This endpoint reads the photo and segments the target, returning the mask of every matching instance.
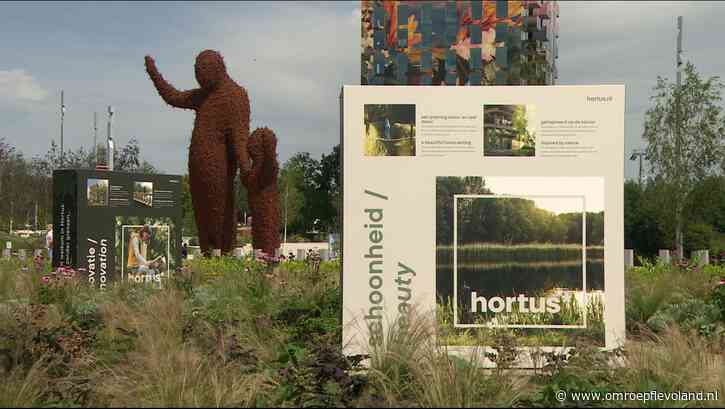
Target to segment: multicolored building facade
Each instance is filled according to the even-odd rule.
[[[362,0],[362,42],[361,85],[554,85],[558,76],[556,68],[559,8],[557,1],[508,1],[502,0],[436,1],[416,1]]]

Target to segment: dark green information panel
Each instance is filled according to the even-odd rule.
[[[54,239],[53,266],[71,266],[81,271],[88,283],[99,289],[105,289],[109,283],[120,280],[129,280],[139,282],[160,281],[168,277],[180,263],[181,227],[181,175],[149,175],[119,172],[65,169],[55,171],[53,175],[53,235]]]

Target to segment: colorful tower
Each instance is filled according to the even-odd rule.
[[[362,3],[362,33],[361,85],[553,85],[557,79],[556,68],[559,6],[556,1],[505,1],[500,0],[440,1],[364,1]]]

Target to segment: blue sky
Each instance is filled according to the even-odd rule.
[[[143,55],[152,54],[164,76],[178,88],[195,88],[193,65],[196,54],[207,47],[221,51],[233,78],[248,90],[252,105],[252,127],[268,126],[278,133],[280,158],[282,162],[298,151],[308,151],[315,157],[330,151],[339,138],[338,93],[341,85],[359,83],[360,33],[358,2],[263,3],[167,3],[0,3],[0,135],[29,156],[45,153],[52,138],[59,138],[59,90],[64,88],[66,101],[65,142],[68,148],[91,145],[93,112],[99,112],[99,136],[105,137],[105,107],[112,104],[116,110],[114,132],[120,145],[135,136],[140,142],[144,156],[163,171],[184,174],[193,113],[169,108],[161,101],[144,72]],[[725,57],[720,28],[725,20],[725,3],[617,2],[592,3],[560,2],[559,84],[627,84],[627,108],[625,120],[626,156],[633,148],[641,146],[642,121],[657,75],[674,78],[675,16],[684,15],[684,55],[704,74],[725,76]],[[637,165],[626,160],[625,176],[636,177]]]

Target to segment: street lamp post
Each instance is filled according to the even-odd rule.
[[[680,118],[680,109],[682,86],[681,74],[683,68],[681,56],[682,52],[683,16],[677,16],[677,28],[678,32],[676,46],[676,80],[675,103],[675,140],[676,170],[678,177],[677,183],[681,189],[683,182],[681,177],[682,159],[682,140]],[[677,254],[677,259],[682,260],[684,256],[682,225],[682,214],[678,211],[677,220],[676,238]]]
[[[108,110],[107,136],[107,166],[109,171],[114,171],[114,154],[115,146],[112,135],[112,128],[114,111],[112,106],[108,105]]]

